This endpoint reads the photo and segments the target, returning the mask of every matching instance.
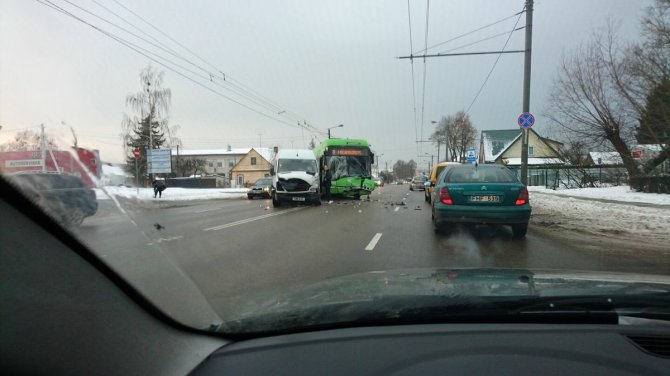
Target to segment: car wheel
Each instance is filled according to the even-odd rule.
[[[253,196],[251,195],[247,195],[248,199],[251,200],[253,199]]]
[[[524,225],[512,225],[513,238],[517,239],[521,239],[524,238],[527,232],[528,225],[526,224],[522,224]]]
[[[273,194],[272,197],[272,203],[274,208],[277,208],[281,206],[280,202],[279,201],[276,197],[277,196]]]
[[[68,211],[68,212],[65,216],[64,221],[66,225],[76,227],[76,226],[80,226],[83,222],[85,215],[82,209],[78,208],[73,208],[72,210]]]

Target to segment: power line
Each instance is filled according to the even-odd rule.
[[[286,114],[285,116],[292,114],[293,120],[296,121],[305,118],[294,112],[287,110],[282,106],[273,101],[235,79],[229,75],[227,75],[218,68],[184,45],[173,38],[171,36],[155,26],[143,17],[127,7],[117,0],[112,0],[118,5],[167,38],[185,50],[198,59],[218,72],[222,74],[222,78],[215,74],[213,75],[210,74],[212,79],[222,80],[228,84],[236,87],[250,94],[272,106],[276,107],[279,110],[275,111],[278,115]],[[321,133],[325,135],[325,132],[318,130]]]
[[[477,93],[468,107],[465,112],[468,113],[480,95],[498,63],[503,54],[499,53],[492,67],[481,86]],[[501,51],[505,51],[505,47],[506,48],[513,33],[517,30],[517,26],[521,18],[523,11],[518,13],[518,17],[516,22],[513,28],[509,33],[508,37]]]
[[[461,38],[474,33],[495,25],[505,21],[509,19],[524,13],[525,10],[522,11],[509,16],[494,22],[481,27],[462,34],[442,42],[436,44],[419,51],[414,52],[413,55],[417,55],[425,52],[436,47],[443,45]]]
[[[440,54],[444,54],[458,50],[467,47],[484,42],[485,41],[493,39],[501,36],[508,35],[509,31],[507,31],[488,37],[457,47],[438,53]],[[511,31],[514,32],[525,29],[525,26],[521,26]]]
[[[291,123],[273,117],[257,110],[226,95],[202,83],[197,81],[183,73],[161,61],[157,60],[155,56],[157,56],[161,59],[166,60],[165,58],[159,56],[116,35],[88,22],[65,9],[60,7],[48,0],[35,0],[46,6],[56,10],[74,19],[83,23],[123,45],[131,49],[154,62],[166,68],[213,93],[220,96],[249,110],[273,120],[291,126],[296,126]],[[171,64],[175,65],[201,78],[204,78],[175,63],[168,61]],[[155,55],[150,57],[150,54]],[[147,53],[143,52],[142,50],[146,51]]]
[[[266,104],[260,102],[242,90],[227,87],[218,82],[214,82],[212,73],[197,64],[182,56],[141,29],[105,7],[102,7],[123,20],[128,24],[139,30],[144,34],[157,41],[159,45],[148,40],[127,29],[120,26],[67,0],[64,1],[86,13],[99,19],[175,57],[188,63],[204,72],[205,76],[199,74],[169,59],[129,41],[115,34],[96,26],[48,0],[44,1],[36,0],[40,3],[69,16],[89,26],[122,44],[132,49],[153,61],[192,81],[195,81],[165,64],[152,58],[148,54],[160,59],[204,80],[209,79],[212,84],[231,91],[252,103],[274,114],[280,114],[288,112],[277,105],[270,103],[271,107]],[[214,91],[219,95],[241,106],[281,123],[293,126],[293,123],[286,122],[263,113],[252,108],[219,92]],[[314,134],[324,134],[324,132],[310,126],[310,132]],[[205,87],[202,83],[198,83],[198,85]],[[142,54],[138,49],[146,52]],[[224,80],[229,86],[230,82]],[[210,87],[206,89],[213,91]]]

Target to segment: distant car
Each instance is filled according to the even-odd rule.
[[[378,177],[377,177],[373,179],[377,187],[378,186],[384,186],[384,180]]]
[[[254,185],[249,188],[247,194],[248,199],[252,199],[256,197],[271,198],[272,178],[266,177],[268,178],[262,178],[257,180]]]
[[[423,175],[419,175],[411,179],[409,189],[410,191],[417,190],[425,190],[425,188],[424,184],[427,180],[427,177]]]
[[[499,224],[512,226],[513,238],[523,238],[526,234],[531,211],[528,189],[517,178],[515,173],[504,166],[494,165],[462,165],[448,168],[441,173],[434,188],[432,199],[431,211],[434,229],[438,232],[448,231],[454,224]]]
[[[86,186],[80,178],[71,175],[48,173],[24,173],[11,175],[11,181],[18,185],[25,193],[31,199],[59,222],[67,226],[80,226],[86,217],[93,216],[97,212],[98,204],[94,190]]]
[[[432,165],[431,173],[427,181],[430,184],[426,185],[424,197],[426,202],[431,203],[431,196],[437,179],[443,170],[451,166],[457,166],[462,164],[459,162],[440,162]]]

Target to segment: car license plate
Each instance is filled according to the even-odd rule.
[[[295,201],[305,201],[305,197],[293,197],[292,200]]]
[[[475,195],[471,196],[470,201],[475,202],[500,202],[500,196],[494,195]]]

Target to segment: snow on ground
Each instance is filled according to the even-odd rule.
[[[637,242],[641,245],[652,244],[670,249],[666,244],[670,244],[670,205],[670,195],[663,195],[634,192],[625,187],[616,187],[562,190],[556,191],[531,187],[531,204],[533,208],[531,223],[544,228],[555,230],[568,230],[593,235],[610,240],[620,239],[629,242]],[[593,198],[620,201],[621,203],[606,202],[593,200],[587,200]],[[634,203],[661,204],[658,206],[649,205],[641,206]]]
[[[670,205],[670,195],[666,194],[662,194],[638,192],[632,190],[627,186],[619,186],[599,188],[562,189],[555,191],[547,188],[535,186],[530,186],[528,191],[542,193],[549,193],[555,195],[571,196],[575,197],[604,199],[624,202],[645,203],[663,205]]]
[[[109,195],[144,201],[151,201],[155,200],[172,201],[206,200],[215,199],[237,199],[246,197],[247,188],[213,188],[205,189],[168,187],[162,194],[162,198],[154,198],[154,193],[152,188],[135,188],[112,186],[101,187],[96,189],[97,199],[101,200],[110,199]]]

